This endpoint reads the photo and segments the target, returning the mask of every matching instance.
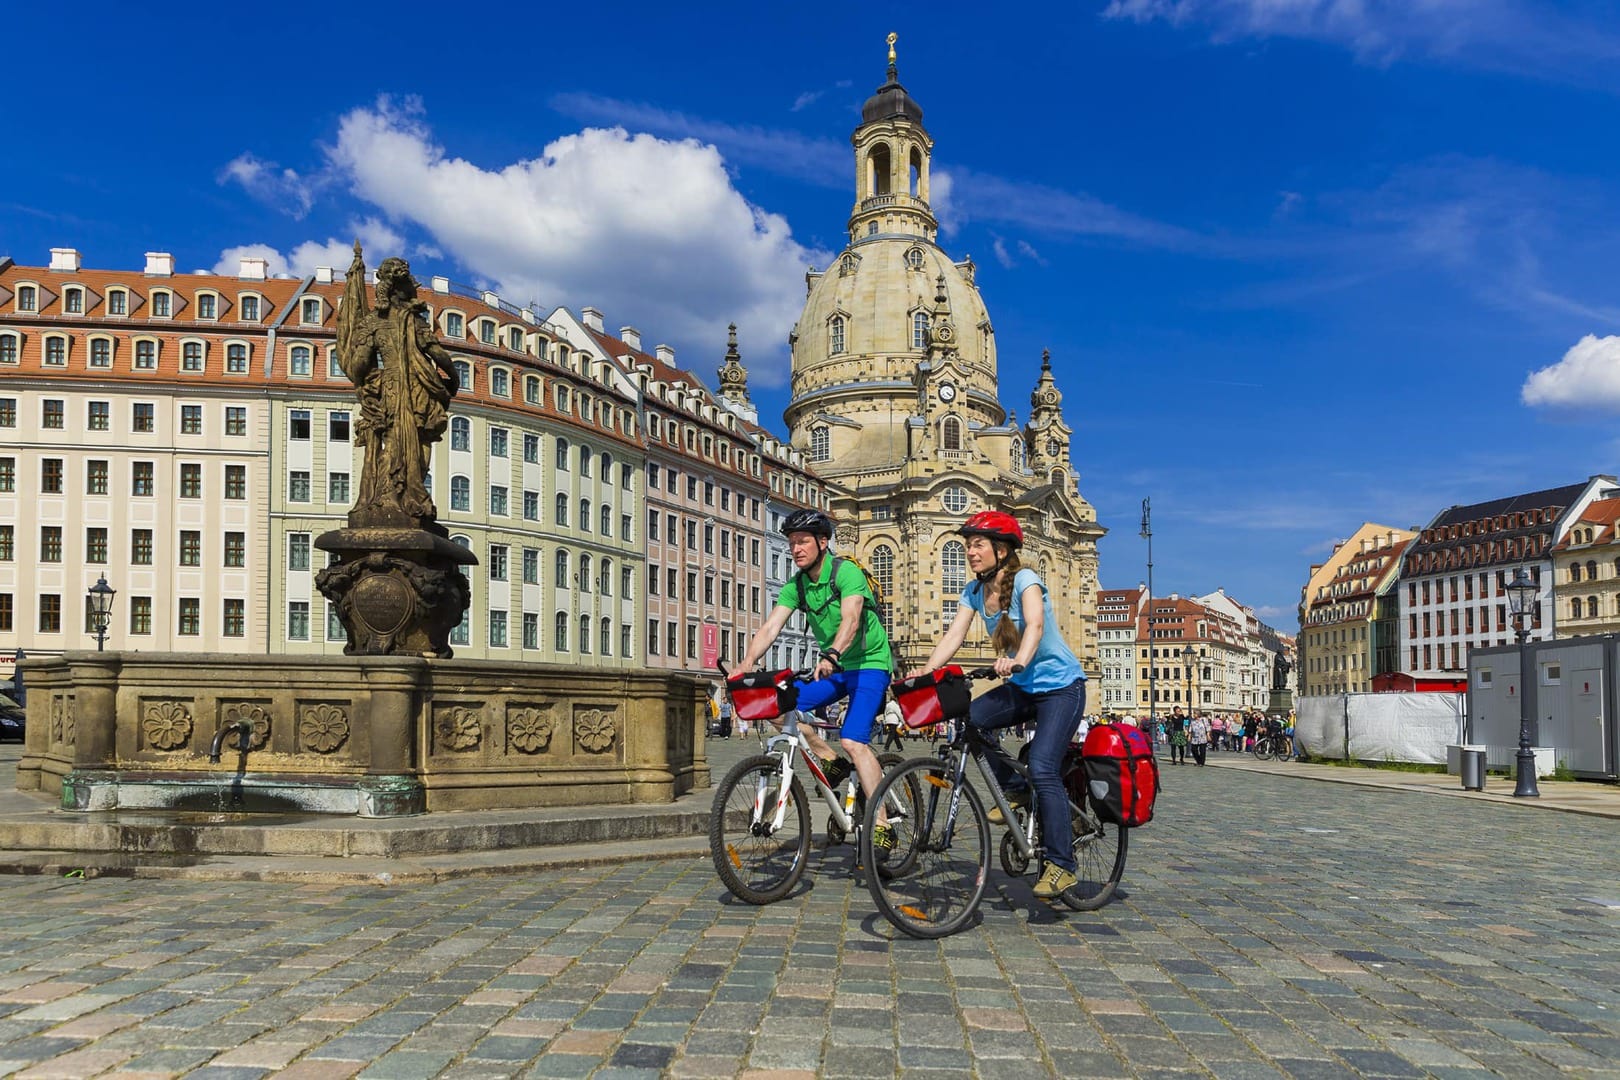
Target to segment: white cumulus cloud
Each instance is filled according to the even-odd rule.
[[[342,118],[328,162],[358,197],[378,208],[388,220],[420,227],[431,244],[515,303],[598,307],[611,319],[634,324],[651,340],[683,346],[682,365],[701,370],[720,359],[727,322],[737,321],[746,363],[763,384],[778,384],[787,378],[785,340],[802,307],[804,270],[810,264],[826,266],[833,256],[797,244],[785,219],[751,204],[734,188],[718,149],[692,138],[669,140],[619,129],[589,129],[557,139],[532,158],[490,168],[449,155],[435,139],[419,103],[381,100],[373,107],[354,109]]]
[[[1559,362],[1530,374],[1521,391],[1521,400],[1528,406],[1589,410],[1620,411],[1620,336],[1597,337],[1589,334],[1568,350]]]
[[[367,253],[367,264],[373,268],[385,256],[399,252],[406,242],[399,232],[372,218],[350,225],[348,238],[329,238],[324,241],[305,241],[284,253],[268,244],[250,244],[224,249],[212,271],[221,274],[237,274],[242,258],[262,258],[267,260],[267,272],[272,275],[285,274],[308,276],[318,267],[329,267],[342,274],[351,263],[353,241],[358,237]]]
[[[322,184],[322,179],[302,176],[294,169],[281,167],[274,162],[261,160],[251,153],[243,153],[223,167],[217,179],[220,184],[234,183],[240,185],[249,195],[298,219],[307,215],[314,202],[316,192]]]

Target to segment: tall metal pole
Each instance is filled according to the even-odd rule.
[[[1540,794],[1537,782],[1535,756],[1531,746],[1530,732],[1532,721],[1530,694],[1534,670],[1526,643],[1530,632],[1528,626],[1529,614],[1521,614],[1516,617],[1516,638],[1520,664],[1520,729],[1516,759],[1516,786],[1512,796],[1523,798],[1538,798]]]
[[[1149,686],[1150,690],[1149,727],[1150,740],[1156,740],[1157,735],[1156,716],[1156,673],[1153,641],[1151,626],[1151,617],[1153,597],[1153,580],[1152,535],[1150,505],[1150,498],[1143,498],[1140,535],[1147,543],[1147,613],[1145,620],[1147,632],[1149,655]]]

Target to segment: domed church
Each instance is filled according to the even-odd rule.
[[[902,671],[923,662],[952,618],[968,578],[964,545],[952,531],[974,510],[996,508],[1015,514],[1026,533],[1023,561],[1046,580],[1063,633],[1089,672],[1096,673],[1097,522],[1094,509],[1079,493],[1062,399],[1046,354],[1023,425],[999,400],[995,333],[969,257],[957,262],[937,245],[938,224],[929,204],[932,141],[923,124],[923,110],[899,82],[891,34],[887,80],[865,104],[853,137],[856,189],[846,248],[827,271],[809,271],[807,304],[791,336],[791,400],[785,414],[793,445],[807,454],[816,472],[831,482],[836,551],[859,558],[884,586],[888,625]],[[990,655],[985,634],[973,631],[958,659],[971,662]]]

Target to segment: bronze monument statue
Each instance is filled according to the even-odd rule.
[[[1279,651],[1274,655],[1273,672],[1273,681],[1272,690],[1278,691],[1287,689],[1287,680],[1292,668],[1284,653]]]
[[[319,590],[335,604],[348,636],[346,655],[404,654],[450,657],[448,636],[470,603],[470,590],[458,566],[477,563],[470,551],[450,541],[426,487],[433,443],[441,439],[448,425],[448,404],[458,388],[452,360],[432,330],[406,260],[386,258],[378,268],[374,304],[368,304],[362,251],[358,240],[337,317],[337,360],[357,390],[360,408],[355,438],[363,457],[357,501],[348,515],[348,527],[319,536],[315,546],[338,557],[316,577]]]

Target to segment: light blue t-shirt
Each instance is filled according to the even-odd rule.
[[[961,602],[981,615],[988,633],[993,633],[998,620],[1003,617],[1011,617],[1014,625],[1021,633],[1025,626],[1021,598],[1031,585],[1040,587],[1044,612],[1044,625],[1042,637],[1031,662],[1023,671],[1009,677],[1008,681],[1029,693],[1043,693],[1067,687],[1076,680],[1086,678],[1080,663],[1064,640],[1057,625],[1049,592],[1038,574],[1033,569],[1019,569],[1015,579],[1009,610],[992,616],[985,613],[981,584],[977,581],[970,582],[961,597]]]

